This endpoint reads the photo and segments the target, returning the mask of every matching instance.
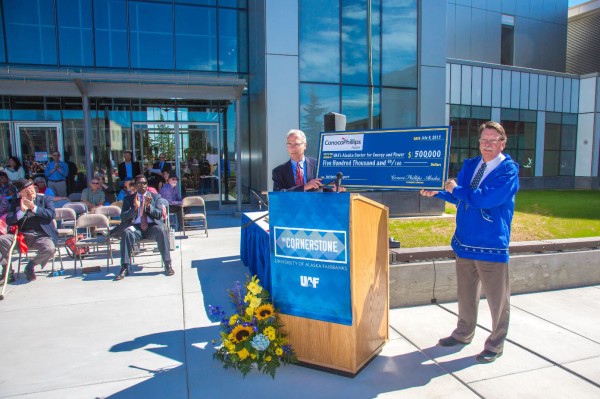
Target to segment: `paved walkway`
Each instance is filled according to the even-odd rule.
[[[451,331],[455,323],[456,303],[390,310],[390,340],[381,353],[358,375],[352,379],[297,366],[280,368],[275,381],[265,375],[253,373],[244,379],[237,372],[225,370],[213,358],[212,339],[218,339],[220,329],[207,318],[208,305],[227,303],[226,289],[236,280],[244,280],[247,270],[239,260],[240,219],[209,215],[209,238],[195,231],[186,239],[179,239],[180,247],[173,254],[176,276],[166,277],[162,272],[157,254],[138,258],[140,265],[135,274],[119,282],[111,281],[119,269],[117,257],[108,273],[104,265],[100,273],[73,276],[71,259],[66,276],[47,278],[39,271],[37,281],[27,284],[23,274],[17,284],[8,286],[5,300],[0,303],[0,398],[120,398],[312,398],[578,398],[600,398],[600,286],[516,296],[512,296],[512,316],[508,342],[502,357],[490,365],[476,364],[473,357],[482,349],[490,322],[486,303],[482,302],[479,328],[472,345],[455,348],[436,347],[437,340]],[[86,259],[84,266],[105,264],[102,259]]]

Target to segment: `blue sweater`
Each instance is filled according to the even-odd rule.
[[[457,205],[456,228],[451,244],[458,257],[495,262],[508,262],[511,225],[514,212],[515,196],[519,188],[518,169],[518,164],[505,154],[506,158],[481,182],[479,188],[471,190],[469,186],[481,157],[466,159],[458,175],[457,184],[452,193],[441,191],[435,196]]]

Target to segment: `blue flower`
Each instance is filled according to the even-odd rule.
[[[266,336],[262,334],[257,334],[252,340],[251,342],[251,346],[255,349],[259,351],[263,351],[267,349],[270,343],[269,339]]]

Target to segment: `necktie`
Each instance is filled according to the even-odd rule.
[[[297,162],[296,175],[296,180],[295,182],[296,186],[304,185],[304,177],[302,169],[301,164],[300,162]]]
[[[483,175],[486,168],[486,164],[484,161],[476,173],[470,185],[470,189],[474,190],[478,187]]]
[[[147,218],[146,209],[144,205],[144,196],[142,196],[141,203],[141,212],[140,227],[142,231],[146,231],[148,228],[148,222]]]

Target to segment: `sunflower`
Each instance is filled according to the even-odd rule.
[[[256,309],[255,313],[256,319],[261,320],[266,319],[274,315],[274,309],[272,305],[268,303],[260,306]]]
[[[237,325],[233,330],[231,336],[232,334],[232,341],[236,343],[239,342],[246,340],[250,335],[253,331],[252,327],[240,325]]]

